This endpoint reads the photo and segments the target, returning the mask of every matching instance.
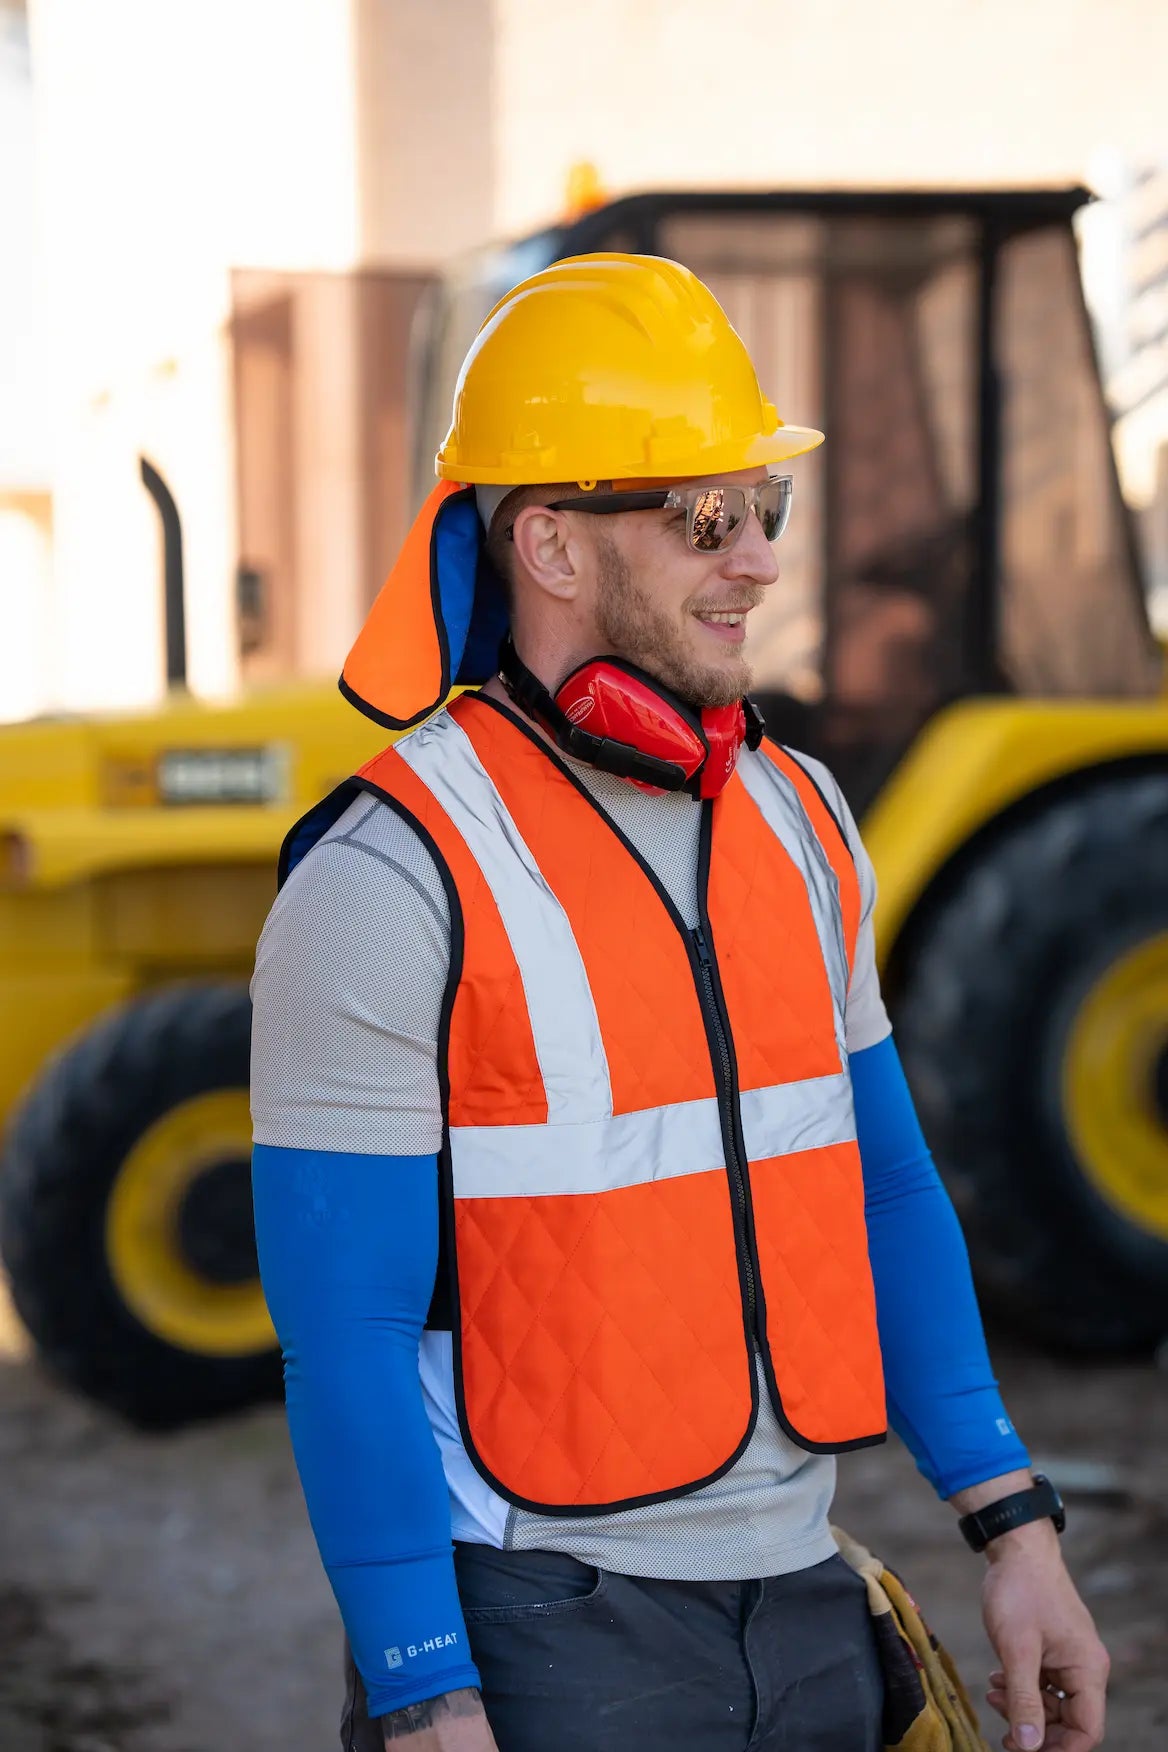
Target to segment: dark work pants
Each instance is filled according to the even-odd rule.
[[[880,1752],[883,1688],[864,1584],[839,1556],[785,1577],[730,1583],[675,1582],[618,1576],[549,1552],[507,1552],[461,1543],[455,1549],[458,1582],[472,1654],[481,1675],[485,1710],[500,1752]],[[366,1715],[364,1690],[348,1656],[348,1694],[342,1726],[343,1752],[382,1752],[381,1724]]]

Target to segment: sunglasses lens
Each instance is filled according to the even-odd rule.
[[[717,551],[729,545],[743,522],[746,512],[746,496],[743,489],[735,487],[713,487],[696,490],[690,502],[690,543],[695,550],[701,552]]]
[[[768,482],[759,489],[757,500],[758,515],[768,542],[777,541],[786,528],[790,514],[792,491],[792,482],[788,476]]]

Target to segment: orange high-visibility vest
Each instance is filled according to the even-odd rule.
[[[741,754],[736,774],[715,802],[703,804],[698,929],[689,931],[656,879],[552,749],[510,708],[470,694],[369,762],[354,781],[405,814],[433,853],[450,897],[452,945],[439,1063],[446,1126],[442,1168],[456,1392],[466,1450],[491,1487],[513,1502],[543,1512],[605,1511],[686,1493],[723,1474],[745,1450],[757,1415],[756,1345],[781,1424],[804,1449],[829,1452],[881,1440],[885,1424],[882,1376],[844,1032],[845,999],[861,904],[856,871],[836,823],[802,766],[772,745]]]

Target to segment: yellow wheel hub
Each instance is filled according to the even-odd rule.
[[[239,1176],[251,1153],[251,1125],[247,1092],[239,1088],[201,1094],[170,1109],[143,1134],[123,1162],[106,1208],[106,1249],[111,1275],[124,1301],[142,1325],[169,1344],[188,1351],[221,1358],[254,1355],[274,1347],[276,1341],[255,1269],[223,1275],[199,1268],[183,1238],[184,1221],[198,1199],[213,1214],[216,1177]]]
[[[1109,1203],[1140,1228],[1168,1241],[1168,1114],[1158,1085],[1168,1058],[1168,932],[1146,940],[1113,962],[1090,990],[1073,1019],[1063,1066],[1063,1104],[1070,1136],[1084,1170]]]

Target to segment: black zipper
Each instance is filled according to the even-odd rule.
[[[740,1238],[745,1274],[747,1322],[753,1341],[761,1350],[761,1336],[758,1329],[756,1284],[749,1238],[749,1210],[746,1171],[738,1146],[735,1081],[727,1027],[715,987],[712,958],[704,930],[700,924],[689,932],[696,954],[698,969],[697,987],[700,1004],[707,1020],[707,1031],[717,1048],[717,1054],[712,1054],[728,1173],[735,1209],[735,1227]]]

